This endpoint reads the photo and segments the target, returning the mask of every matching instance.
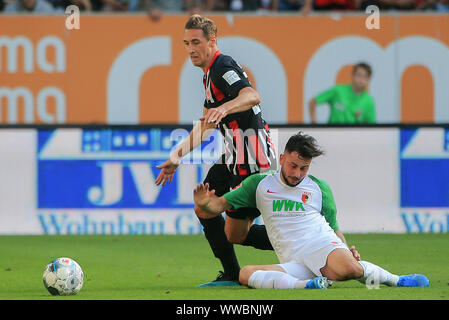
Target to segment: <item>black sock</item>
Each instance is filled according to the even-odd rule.
[[[216,258],[220,260],[224,270],[223,270],[225,274],[230,276],[233,278],[238,279],[240,268],[237,258],[235,254],[233,246],[227,239],[226,235],[224,231],[225,221],[221,214],[213,218],[209,219],[198,218],[203,227],[205,235],[214,254]]]
[[[257,249],[266,250],[274,250],[269,239],[267,234],[265,225],[263,225],[253,224],[250,229],[246,238],[242,245],[247,246],[251,246]]]

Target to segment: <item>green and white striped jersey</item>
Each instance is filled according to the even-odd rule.
[[[338,229],[338,224],[336,218],[336,207],[330,187],[327,183],[308,174],[296,187],[287,186],[281,179],[280,172],[271,171],[252,175],[245,179],[238,188],[224,195],[226,201],[236,209],[244,207],[257,207],[261,213],[263,219],[266,226],[268,235],[281,263],[292,261],[305,249],[321,245],[323,237],[335,236],[334,231]]]

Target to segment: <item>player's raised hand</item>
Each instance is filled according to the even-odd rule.
[[[159,186],[162,182],[162,186],[164,186],[167,182],[171,183],[175,172],[179,164],[176,164],[171,161],[171,159],[169,159],[162,164],[158,166],[155,167],[162,170],[161,171],[155,181],[156,185]]]
[[[357,261],[360,261],[361,259],[360,255],[356,249],[355,246],[352,246],[351,245],[350,250],[352,253],[354,257]]]
[[[207,206],[210,201],[212,196],[215,194],[215,190],[209,190],[209,185],[207,182],[206,184],[200,183],[194,190],[194,201],[200,208],[203,207]]]

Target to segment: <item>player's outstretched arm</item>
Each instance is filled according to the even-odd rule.
[[[226,200],[223,196],[219,197],[215,195],[215,190],[209,190],[209,185],[207,182],[206,184],[200,183],[194,190],[194,201],[197,206],[202,210],[207,213],[212,215],[216,215],[220,214],[225,211],[232,208],[232,207]]]
[[[198,146],[210,135],[215,126],[216,125],[206,124],[203,116],[194,126],[188,137],[185,138],[172,153],[167,161],[160,165],[155,167],[162,170],[161,171],[155,181],[155,184],[158,186],[162,184],[163,187],[167,182],[171,182],[176,171],[180,163],[182,158],[189,153]],[[207,114],[207,110],[205,107],[203,110],[203,114]]]

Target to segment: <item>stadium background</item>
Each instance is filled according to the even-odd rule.
[[[195,120],[200,116],[204,97],[200,70],[191,66],[182,44],[183,28],[187,15],[166,15],[157,23],[143,15],[82,15],[79,30],[66,30],[66,16],[27,16],[1,15],[0,20],[0,99],[1,104],[0,159],[0,234],[201,234],[201,228],[193,213],[192,187],[203,179],[206,168],[216,156],[220,138],[217,134],[181,166],[172,184],[160,189],[153,184],[158,172],[155,166],[164,161],[180,137],[185,136]],[[327,151],[326,156],[316,160],[311,172],[329,182],[333,189],[339,211],[340,228],[346,233],[447,233],[449,229],[449,72],[449,16],[442,14],[402,14],[381,12],[379,30],[365,28],[366,14],[315,14],[305,17],[297,15],[214,14],[209,16],[219,25],[219,49],[244,65],[261,96],[264,118],[269,122],[279,149],[293,132],[302,130],[315,136]],[[349,82],[352,63],[361,61],[369,62],[374,70],[370,91],[375,98],[378,124],[367,126],[326,126],[326,108],[319,108],[319,125],[309,125],[307,103],[312,96],[336,83]]]

